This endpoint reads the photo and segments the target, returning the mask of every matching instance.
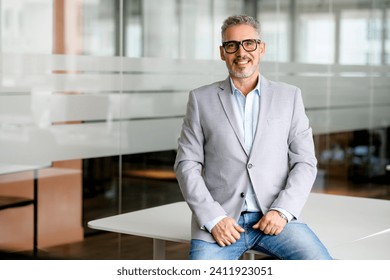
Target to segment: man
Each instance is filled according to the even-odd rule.
[[[332,259],[326,249],[313,232],[299,218],[316,176],[316,161],[312,133],[304,108],[300,90],[296,87],[282,83],[271,82],[259,74],[259,63],[265,52],[265,43],[260,40],[260,27],[258,21],[248,16],[234,16],[226,19],[222,27],[222,45],[220,49],[220,57],[226,64],[230,76],[225,80],[201,87],[190,92],[187,110],[183,125],[174,169],[183,195],[193,214],[190,259],[239,259],[244,252],[250,249],[261,251],[280,259]]]

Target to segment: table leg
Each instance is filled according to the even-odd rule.
[[[255,260],[255,256],[254,253],[246,252],[248,253],[244,253],[243,259],[246,260]]]
[[[153,239],[153,259],[156,260],[164,260],[166,256],[166,244],[165,240],[157,239]]]
[[[38,171],[36,170],[34,170],[34,191],[33,214],[33,252],[34,256],[36,256],[38,252]]]

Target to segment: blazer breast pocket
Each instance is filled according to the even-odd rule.
[[[284,118],[274,118],[270,119],[267,119],[267,122],[268,126],[274,126],[279,127],[284,126],[288,126],[288,120]]]
[[[287,119],[283,118],[273,118],[271,119],[267,119],[267,125],[268,133],[269,133],[274,136],[279,135],[283,135],[287,136],[289,131],[289,122]]]

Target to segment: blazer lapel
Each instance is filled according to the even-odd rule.
[[[242,147],[242,148],[245,152],[244,137],[240,131],[239,125],[236,117],[235,114],[234,106],[236,106],[234,102],[236,102],[232,93],[229,77],[227,79],[222,82],[221,82],[220,86],[221,90],[218,94],[223,108],[228,119],[230,124],[232,127]]]
[[[273,95],[273,91],[269,84],[268,80],[262,76],[261,75],[260,96],[260,107],[259,112],[258,121],[252,147],[252,151],[251,154],[261,147],[260,141],[264,130],[263,128],[267,125],[267,117],[272,100]]]

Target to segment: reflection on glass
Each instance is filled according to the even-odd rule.
[[[212,11],[209,0],[198,0],[196,1],[181,1],[180,3],[179,10],[180,16],[179,16],[180,58],[197,59],[212,59],[213,47],[212,42],[213,42]],[[216,50],[217,46],[215,46]]]
[[[129,0],[123,2],[125,6],[124,24],[125,32],[124,36],[125,44],[125,56],[132,57],[143,57],[143,40],[142,35],[143,37],[142,14],[142,4],[141,0]]]
[[[53,6],[52,1],[44,1],[34,0],[30,1],[12,0],[0,0],[0,18],[1,28],[0,49],[2,52],[19,53],[41,53],[50,54],[52,50],[52,33],[53,28],[52,13]]]
[[[335,31],[335,22],[333,14],[311,13],[313,14],[300,14],[298,18],[298,26],[297,30],[298,34],[298,61],[304,63],[328,64],[334,62]]]
[[[82,43],[83,54],[90,55],[98,55],[111,56],[115,55],[115,36],[116,32],[115,19],[116,18],[114,1],[95,0],[83,0],[82,16],[82,37],[83,45]]]
[[[363,65],[368,64],[381,64],[381,49],[382,31],[381,11],[377,10],[370,10],[346,10],[341,12],[340,49],[340,64],[359,64]]]
[[[385,26],[384,33],[384,40],[385,38],[384,47],[384,57],[383,59],[385,64],[390,64],[390,9],[385,9],[384,11],[385,19],[385,23],[384,28]]]
[[[289,61],[289,54],[290,44],[289,40],[290,36],[290,30],[288,24],[288,15],[284,12],[276,13],[269,11],[262,13],[262,10],[260,10],[259,19],[261,24],[262,34],[262,39],[266,44],[266,54],[264,58],[265,61],[272,61],[285,62]]]

